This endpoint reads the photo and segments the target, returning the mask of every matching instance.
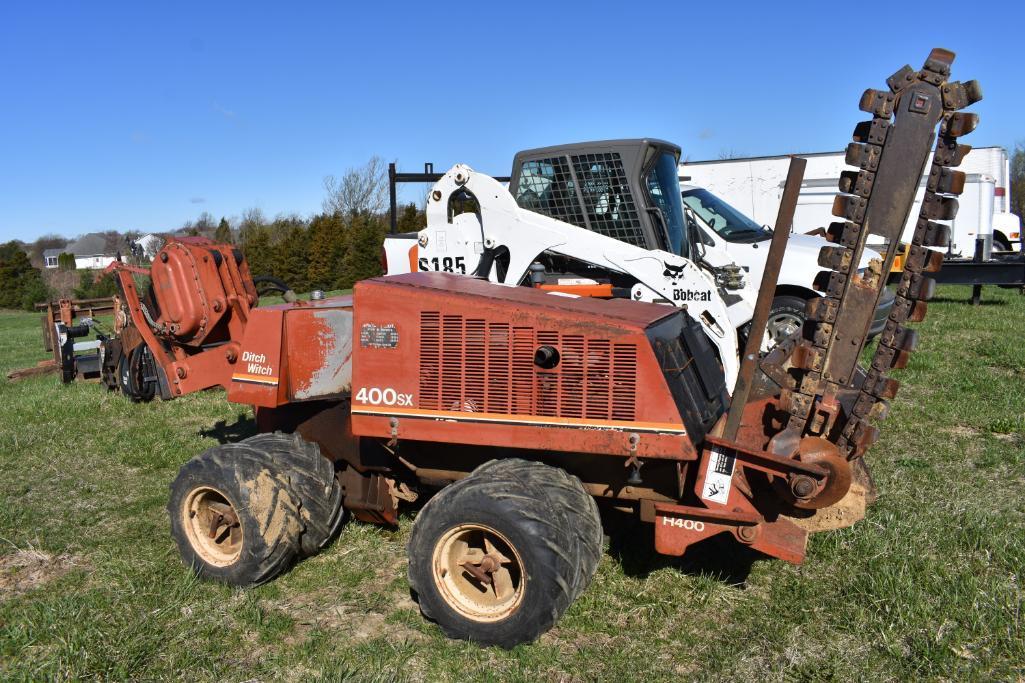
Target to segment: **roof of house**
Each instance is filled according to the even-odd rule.
[[[90,233],[79,238],[66,247],[64,251],[66,251],[80,257],[86,256],[105,255],[106,251],[107,241],[103,234],[95,233]]]
[[[52,257],[56,257],[65,252],[67,248],[53,248],[49,249],[45,249],[42,254],[44,259]]]

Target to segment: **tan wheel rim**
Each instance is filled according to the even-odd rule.
[[[208,487],[198,487],[190,492],[184,503],[182,511],[184,529],[191,545],[202,560],[211,565],[221,567],[233,564],[239,557],[243,544],[243,536],[240,522],[234,509],[227,497],[218,490]]]
[[[506,618],[518,608],[522,601],[526,580],[521,559],[515,548],[506,537],[488,526],[477,524],[463,524],[448,530],[435,545],[432,561],[433,576],[442,596],[451,607],[463,616],[476,621],[491,622]]]

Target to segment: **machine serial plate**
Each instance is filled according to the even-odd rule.
[[[399,338],[397,330],[394,324],[381,325],[381,326],[371,323],[364,323],[361,329],[360,336],[360,346],[366,348],[395,348],[398,346]]]

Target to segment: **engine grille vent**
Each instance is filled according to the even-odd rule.
[[[421,313],[419,398],[417,406],[423,409],[610,420],[634,420],[636,413],[637,350],[634,344],[616,344],[608,340],[483,320],[431,311]],[[540,369],[533,364],[535,350],[542,345],[554,346],[560,353],[560,363],[551,370]]]

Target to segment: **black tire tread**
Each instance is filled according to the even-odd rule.
[[[224,444],[209,449],[183,465],[171,487],[171,497],[167,508],[171,519],[172,533],[183,559],[198,575],[238,586],[257,585],[270,581],[288,569],[297,560],[302,523],[300,512],[288,480],[266,453],[240,444]],[[197,485],[207,485],[222,491],[232,499],[240,518],[247,518],[256,525],[255,535],[251,533],[245,536],[242,555],[236,563],[226,570],[209,567],[197,557],[184,531],[178,526],[180,514],[179,506],[188,492]],[[254,505],[250,494],[253,483],[265,477],[263,484],[271,486],[269,503],[260,507]]]
[[[577,552],[573,538],[566,528],[563,519],[548,496],[538,496],[536,491],[523,487],[512,478],[476,471],[471,475],[444,488],[425,504],[415,519],[408,546],[409,565],[408,578],[411,589],[418,600],[422,614],[439,625],[448,637],[473,640],[508,648],[520,643],[532,641],[551,628],[572,602],[578,569]],[[489,640],[462,625],[447,623],[436,614],[429,603],[421,598],[427,587],[424,583],[434,581],[429,574],[419,575],[417,559],[433,557],[432,538],[420,534],[435,514],[458,514],[462,496],[480,496],[496,507],[506,507],[506,515],[519,517],[514,523],[530,526],[530,536],[537,539],[548,550],[554,587],[540,614],[530,624],[527,630],[500,640]]]
[[[561,468],[516,458],[491,460],[474,471],[492,476],[512,478],[521,486],[536,493],[544,492],[563,516],[568,530],[573,534],[576,544],[578,573],[574,585],[573,601],[585,591],[595,575],[603,553],[604,538],[600,515],[594,498],[586,492],[580,479]]]
[[[297,499],[304,526],[304,532],[301,538],[301,552],[304,557],[315,555],[335,538],[345,519],[345,511],[342,505],[343,491],[335,475],[334,464],[321,455],[318,444],[306,441],[300,435],[272,432],[257,435],[243,440],[242,444],[268,454],[286,476]]]

